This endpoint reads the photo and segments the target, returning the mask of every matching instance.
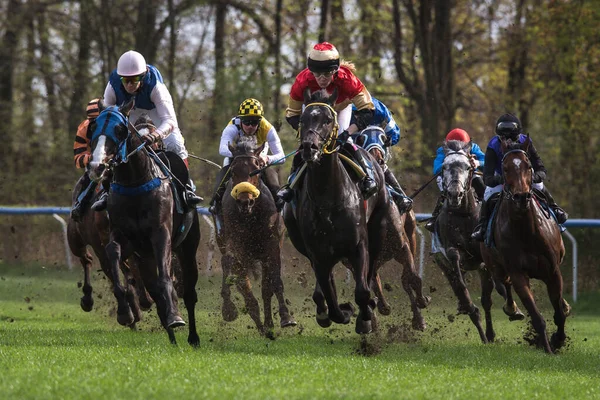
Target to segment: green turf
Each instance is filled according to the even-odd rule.
[[[193,350],[186,342],[187,328],[177,330],[178,348],[169,344],[166,333],[160,328],[154,310],[146,312],[136,332],[119,326],[114,318],[114,301],[106,283],[95,273],[96,304],[94,311],[85,314],[79,307],[80,290],[76,287],[82,273],[31,265],[0,265],[0,399],[208,399],[212,398],[301,399],[321,398],[494,399],[538,398],[551,399],[588,399],[600,397],[600,316],[592,305],[598,303],[598,295],[582,295],[567,323],[568,345],[557,356],[549,356],[521,340],[526,328],[525,322],[508,322],[501,310],[498,296],[494,296],[497,343],[482,345],[468,317],[454,316],[455,302],[442,288],[433,293],[433,305],[423,313],[430,327],[422,334],[408,329],[406,295],[394,284],[388,295],[394,309],[392,316],[380,318],[381,333],[371,335],[364,341],[354,333],[354,325],[335,325],[327,329],[319,328],[314,320],[314,307],[310,298],[313,279],[308,275],[309,285],[300,284],[293,273],[287,280],[287,295],[300,326],[276,330],[278,337],[273,341],[259,337],[249,317],[243,314],[233,323],[224,323],[220,317],[219,276],[201,278],[198,287],[200,300],[197,309],[201,347]],[[542,306],[550,331],[554,330],[550,310]],[[337,289],[349,297],[353,288],[341,282]],[[238,296],[235,304],[242,304]]]

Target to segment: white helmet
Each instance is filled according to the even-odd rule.
[[[119,58],[117,66],[117,74],[121,76],[135,76],[140,75],[146,72],[147,68],[146,62],[143,56],[139,53],[135,51],[131,50],[125,53]]]

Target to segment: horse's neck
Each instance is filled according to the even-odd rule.
[[[537,226],[537,220],[536,215],[539,211],[535,201],[531,200],[532,204],[526,212],[518,210],[511,204],[510,200],[502,199],[498,211],[498,218],[502,218],[510,229],[519,236],[529,236],[539,229]]]
[[[346,191],[341,188],[348,175],[342,165],[337,153],[323,156],[319,162],[314,164],[308,168],[307,181],[308,189],[311,198],[316,199],[322,198],[327,202],[336,202],[341,198],[347,195]]]
[[[115,170],[113,181],[121,184],[130,186],[140,184],[140,185],[152,179],[156,176],[155,165],[145,149],[143,149],[130,156],[127,163],[120,164]],[[127,146],[130,148],[134,148],[133,144],[132,146]],[[129,148],[128,151],[132,151]]]

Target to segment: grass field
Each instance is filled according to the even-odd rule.
[[[549,356],[522,341],[527,325],[523,322],[509,322],[500,309],[500,298],[495,294],[494,315],[498,342],[483,346],[467,316],[455,316],[456,302],[442,287],[432,294],[434,303],[423,313],[429,325],[424,333],[416,333],[406,328],[409,321],[407,298],[396,284],[388,294],[393,307],[392,316],[380,318],[381,332],[368,336],[365,343],[355,334],[353,324],[321,329],[314,320],[314,307],[310,298],[313,278],[308,274],[308,286],[293,276],[286,279],[286,294],[300,326],[277,330],[277,339],[273,341],[259,337],[249,317],[243,314],[233,323],[224,323],[220,317],[219,273],[212,277],[202,276],[198,286],[200,302],[197,308],[201,347],[193,350],[186,342],[187,328],[177,330],[178,347],[170,345],[166,334],[159,325],[154,310],[146,312],[136,332],[119,326],[114,316],[114,300],[105,281],[94,275],[96,307],[91,313],[84,313],[79,307],[81,271],[35,265],[8,265],[0,263],[0,399],[210,399],[214,398],[271,399],[353,398],[462,399],[583,399],[600,398],[600,315],[596,309],[600,295],[582,295],[567,323],[568,345],[557,356]],[[345,301],[352,292],[352,287],[340,282],[337,287]],[[551,332],[554,328],[549,308],[544,303],[543,312]],[[547,295],[539,288],[540,300]]]

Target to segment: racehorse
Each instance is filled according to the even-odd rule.
[[[413,313],[412,323],[413,329],[424,330],[426,325],[419,308],[424,308],[429,304],[431,297],[422,295],[422,281],[415,268],[414,261],[416,254],[416,218],[413,210],[400,214],[394,201],[391,200],[386,220],[389,228],[385,243],[377,260],[375,277],[372,283],[372,288],[378,299],[377,306],[380,313],[384,315],[389,315],[391,311],[390,306],[384,296],[378,271],[380,266],[393,259],[403,266],[402,276],[401,280],[403,288],[408,295]],[[384,171],[388,168],[386,163],[389,157],[387,139],[384,131],[380,127],[368,126],[356,137],[356,143],[370,153],[371,155]]]
[[[69,220],[67,228],[67,238],[70,250],[79,259],[84,271],[84,282],[82,287],[83,295],[80,300],[80,305],[83,311],[89,312],[93,309],[94,301],[91,280],[92,257],[87,247],[91,247],[98,260],[102,270],[112,283],[112,275],[110,271],[110,264],[104,248],[108,242],[109,230],[109,220],[106,212],[94,212],[87,208],[84,212],[80,221]],[[135,323],[140,321],[142,317],[141,310],[147,310],[151,307],[152,301],[149,297],[139,273],[138,261],[135,255],[126,262],[122,263],[121,269],[129,286],[128,291],[129,299],[134,317],[134,322],[130,327],[135,328]],[[77,184],[74,191],[73,204],[77,199],[78,187],[81,183],[81,179]],[[136,291],[131,287],[132,283]]]
[[[565,322],[571,308],[562,296],[563,281],[559,266],[565,254],[565,250],[559,227],[534,194],[532,189],[533,181],[533,170],[527,152],[530,143],[529,136],[522,144],[506,141],[502,141],[502,171],[504,182],[502,194],[496,207],[496,217],[491,229],[491,247],[487,247],[484,242],[480,246],[485,263],[492,268],[495,275],[498,279],[511,282],[531,318],[532,324],[537,334],[537,342],[548,354],[563,346],[566,339]],[[557,330],[548,341],[545,321],[537,307],[530,286],[530,278],[542,280],[546,284],[548,294],[554,310],[554,322],[557,326]]]
[[[133,319],[127,297],[127,289],[121,283],[118,271],[119,263],[135,252],[140,256],[140,272],[145,285],[156,305],[158,315],[172,343],[176,343],[173,328],[186,325],[177,308],[177,297],[171,278],[171,251],[175,252],[182,266],[184,290],[183,296],[189,319],[188,342],[194,346],[200,345],[196,327],[194,307],[197,301],[195,287],[198,275],[195,257],[200,238],[199,220],[196,209],[184,207],[178,194],[174,195],[170,180],[187,183],[187,177],[171,175],[164,163],[142,141],[140,133],[129,123],[127,116],[133,105],[132,101],[120,108],[114,106],[104,109],[97,118],[97,127],[92,136],[92,155],[89,165],[90,179],[99,181],[108,171],[112,171],[112,181],[107,207],[110,223],[110,238],[105,250],[110,261],[113,280],[113,292],[118,302],[117,319],[120,324],[129,325]],[[171,165],[171,169],[188,172],[184,166]],[[176,163],[177,157],[172,157],[168,160]]]
[[[445,157],[442,167],[442,182],[444,193],[444,202],[436,222],[433,240],[436,242],[440,251],[435,253],[434,260],[447,278],[458,300],[458,313],[468,315],[475,326],[483,343],[494,342],[495,336],[491,314],[492,299],[491,295],[495,286],[506,301],[503,309],[511,320],[524,319],[523,315],[512,298],[512,291],[501,282],[495,282],[488,268],[484,265],[478,243],[471,238],[471,233],[478,220],[480,205],[476,199],[475,190],[471,184],[476,167],[471,156],[471,144],[451,139],[444,144]],[[485,334],[482,326],[479,308],[473,303],[463,278],[464,271],[478,271],[482,290],[481,301],[485,313],[486,327]]]
[[[216,239],[221,251],[223,276],[221,294],[223,299],[222,314],[225,321],[234,321],[237,317],[237,311],[230,294],[230,273],[234,275],[237,288],[244,298],[246,308],[261,334],[273,338],[274,327],[271,304],[272,295],[276,295],[279,305],[280,327],[296,326],[296,322],[291,316],[284,300],[284,286],[281,277],[281,250],[284,227],[282,218],[277,210],[271,193],[258,174],[251,176],[252,172],[264,167],[260,157],[264,144],[256,149],[255,143],[242,137],[235,145],[229,144],[232,157],[230,168],[231,179],[227,184],[225,193],[231,193],[222,199],[223,226],[222,232]],[[261,263],[261,287],[264,310],[264,326],[261,320],[259,304],[252,292],[249,275],[257,263]]]
[[[355,302],[360,306],[355,329],[358,334],[371,333],[375,300],[371,299],[370,284],[374,276],[373,262],[378,256],[386,234],[385,223],[389,199],[383,183],[383,172],[369,154],[360,149],[371,162],[375,178],[378,183],[378,192],[365,201],[352,173],[348,173],[341,161],[336,142],[338,132],[337,115],[332,106],[337,98],[337,88],[331,96],[319,90],[310,97],[308,89],[304,93],[305,108],[300,118],[300,155],[306,164],[302,167],[305,171],[301,187],[294,191],[296,198],[284,206],[284,220],[291,240],[298,251],[309,259],[317,280],[313,296],[317,309],[316,320],[321,327],[329,327],[332,322],[345,324],[349,323],[354,311],[350,303],[339,305],[332,270],[337,262],[344,260],[351,266],[355,281]]]

